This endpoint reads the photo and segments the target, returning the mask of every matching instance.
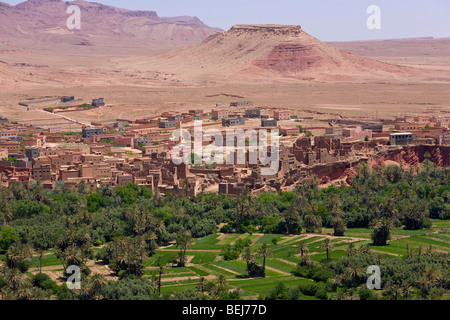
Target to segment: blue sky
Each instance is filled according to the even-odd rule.
[[[123,8],[137,10],[154,10],[161,16],[175,16],[184,15],[197,16],[208,25],[228,30],[233,24],[284,24],[301,25],[305,31],[323,41],[342,41],[422,37],[450,37],[450,0],[298,0],[185,0],[98,0],[97,2]],[[369,5],[378,5],[381,10],[381,30],[368,30],[366,22],[370,15],[365,12]],[[12,4],[23,2],[18,0],[0,0]]]

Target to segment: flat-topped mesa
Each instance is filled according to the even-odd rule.
[[[234,34],[242,34],[249,33],[247,34],[256,33],[269,34],[278,35],[299,36],[303,32],[301,26],[297,25],[298,26],[292,25],[263,24],[261,25],[236,25],[231,28],[227,33]]]

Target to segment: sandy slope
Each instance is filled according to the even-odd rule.
[[[353,54],[326,44],[304,32],[300,26],[266,25],[238,25],[225,32],[215,34],[200,43],[136,60],[125,65],[128,70],[133,70],[137,75],[154,77],[157,73],[164,74],[167,79],[192,84],[233,82],[246,81],[273,82],[310,81],[331,83],[338,82],[385,81],[406,81],[412,77],[422,76],[426,71],[396,64],[387,63]]]

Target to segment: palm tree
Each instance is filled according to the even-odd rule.
[[[44,255],[44,251],[45,252],[43,249],[39,249],[38,252],[40,264],[39,265],[39,273],[42,273],[42,263]]]
[[[423,253],[423,248],[424,247],[420,246],[418,248],[418,256],[421,256]]]
[[[370,246],[369,244],[365,244],[365,245],[360,246],[358,249],[360,253],[365,255],[370,253]]]
[[[414,255],[413,251],[414,250],[410,249],[409,244],[406,244],[406,248],[407,256],[406,254],[407,259],[412,259]]]
[[[17,290],[25,281],[22,273],[17,269],[9,269],[6,273],[6,278],[5,276],[6,283],[13,291]]]
[[[313,266],[313,262],[310,256],[306,253],[305,254],[301,259],[299,263],[302,266]]]
[[[429,287],[433,287],[437,286],[440,282],[442,278],[442,274],[438,267],[434,265],[430,267],[426,267],[426,268],[419,281],[422,285],[424,289],[428,289]]]
[[[355,261],[356,260],[351,260],[346,268],[345,267],[344,274],[344,278],[349,281],[353,283],[357,281],[360,276],[365,273],[364,267],[361,262]]]
[[[387,217],[383,217],[377,220],[376,220],[371,223],[370,227],[374,230],[372,235],[373,243],[376,246],[383,246],[387,244],[387,242],[390,238],[390,231],[394,226],[392,219],[391,219]]]
[[[114,241],[108,245],[108,249],[111,253],[115,273],[126,269],[128,272],[128,274],[133,274],[137,276],[142,275],[143,269],[142,261],[143,261],[147,258],[147,254],[146,243],[143,237],[139,237],[131,238],[119,237],[114,239]]]
[[[338,286],[342,283],[343,277],[340,275],[336,275],[333,279],[332,283],[337,286]]]
[[[414,288],[412,287],[413,286],[407,285],[402,288],[402,293],[405,297],[406,300],[408,300],[409,294],[413,292],[414,292]]]
[[[159,271],[158,286],[158,295],[161,295],[162,277],[162,274],[166,273],[165,272],[165,267],[159,263],[158,262],[159,266],[158,271]]]
[[[68,269],[66,268],[71,265],[82,266],[83,256],[81,249],[74,244],[72,244],[64,250],[57,249],[55,253],[58,258],[59,258],[63,265],[64,269]],[[64,261],[68,261],[66,265],[65,266]]]
[[[188,195],[190,187],[190,183],[189,178],[185,178],[184,181],[184,188],[186,197],[188,197]]]
[[[326,238],[324,242],[320,247],[321,249],[325,249],[326,251],[327,261],[329,261],[329,252],[335,247],[331,244],[331,240],[328,238]]]
[[[13,217],[12,212],[8,210],[7,210],[3,212],[0,212],[0,216],[2,221],[3,226],[7,226],[10,221],[12,221]]]
[[[252,262],[254,259],[254,255],[250,247],[246,247],[241,255],[242,260],[246,261],[247,266],[247,270],[248,270],[250,262]]]
[[[247,188],[236,198],[235,209],[236,207],[237,223],[238,227],[237,228],[237,232],[240,232],[240,227],[245,216],[252,216],[256,213],[257,207],[255,201],[253,198],[251,191]]]
[[[126,217],[129,222],[131,227],[133,231],[136,235],[142,235],[146,233],[151,230],[156,230],[157,228],[159,233],[163,227],[162,227],[160,219],[156,218],[153,213],[149,208],[144,205],[138,205],[127,210],[125,214]]]
[[[46,192],[42,183],[43,182],[39,180],[37,181],[31,185],[30,189],[32,196],[34,199],[35,200],[42,203],[46,203],[47,201],[47,199]]]
[[[200,277],[196,285],[196,289],[202,293],[202,295],[204,295],[205,287],[207,282],[205,278],[204,277]]]
[[[347,231],[347,226],[345,220],[341,218],[341,216],[337,214],[333,214],[335,215],[335,219],[334,217],[333,221],[334,236],[344,236],[346,229]]]
[[[224,280],[226,280],[224,275],[219,275],[218,279],[217,280],[217,293],[219,294],[223,291],[225,286],[226,286],[226,281]]]
[[[357,252],[357,250],[353,242],[351,243],[350,243],[347,250],[346,251],[346,255],[349,256],[354,256]]]
[[[316,229],[321,227],[322,225],[322,220],[321,216],[311,213],[309,213],[304,217],[303,222],[305,228],[307,233],[312,233],[316,231]]]
[[[176,242],[177,247],[180,249],[179,256],[180,260],[179,262],[179,266],[183,267],[185,266],[186,254],[187,249],[190,248],[191,244],[191,236],[189,232],[182,232],[177,235]]]
[[[305,256],[303,255],[309,252],[309,249],[306,243],[305,242],[301,242],[297,245],[297,249],[298,251],[301,255],[301,257]]]
[[[153,192],[151,202],[152,200],[153,205],[158,208],[162,206],[163,202],[163,199],[161,197],[160,192],[158,188],[156,188]]]
[[[264,278],[265,276],[265,271],[266,257],[270,256],[272,255],[272,251],[270,250],[268,245],[265,243],[261,245],[258,252],[258,255],[263,257],[263,267],[262,272]]]
[[[90,289],[89,285],[82,285],[80,289],[75,289],[74,291],[79,295],[82,300],[89,300],[90,298],[91,293],[91,289]]]
[[[292,206],[286,210],[282,213],[287,225],[287,234],[293,234],[294,232],[294,228],[296,225],[300,225],[301,220],[299,214],[299,212]]]
[[[216,284],[212,281],[208,281],[207,283],[206,281],[205,287],[205,291],[207,291],[208,292],[210,296],[212,296],[217,292],[216,288]]]
[[[392,283],[391,283],[387,285],[386,284],[386,288],[389,294],[397,301],[398,299],[399,294],[402,292],[402,289],[400,285]]]
[[[17,292],[16,292],[18,300],[33,300],[35,293],[35,291],[33,287],[29,285],[23,284],[17,289]]]
[[[11,268],[18,268],[20,264],[24,261],[28,261],[31,260],[33,253],[31,246],[25,244],[19,243],[13,243],[6,254],[6,265]]]
[[[150,280],[152,285],[152,289],[151,289],[154,294],[156,294],[158,290],[158,277],[156,273],[157,272],[152,272]]]
[[[104,288],[107,286],[108,282],[105,277],[101,274],[93,274],[89,280],[89,294],[90,296],[95,298],[96,299],[100,299],[102,298],[101,294],[102,294]]]

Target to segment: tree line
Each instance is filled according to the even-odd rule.
[[[52,249],[64,268],[70,265],[79,266],[87,279],[94,278],[86,264],[88,260],[96,260],[106,264],[122,279],[139,279],[144,273],[144,261],[153,256],[158,248],[174,242],[180,250],[173,263],[184,267],[191,238],[200,238],[218,231],[218,225],[222,225],[220,232],[294,234],[320,232],[321,228],[333,228],[335,236],[344,236],[347,228],[371,228],[373,245],[386,245],[392,229],[402,227],[408,230],[415,230],[431,227],[431,219],[450,219],[450,180],[448,168],[439,168],[427,160],[418,168],[405,169],[394,165],[380,167],[372,170],[367,164],[360,165],[356,176],[349,185],[342,184],[321,189],[316,179],[302,181],[294,192],[265,192],[255,195],[248,189],[236,197],[213,193],[203,193],[191,198],[181,195],[167,195],[162,197],[156,188],[153,192],[146,187],[132,184],[121,187],[102,185],[96,189],[90,188],[82,182],[76,189],[69,188],[61,181],[57,181],[53,190],[45,189],[40,181],[29,184],[15,183],[8,188],[0,187],[0,254],[4,260],[0,285],[5,298],[20,292],[16,289],[26,283],[25,290],[30,297],[31,287],[37,295],[50,293],[55,295],[56,289],[45,289],[24,280],[33,254],[38,257],[41,266],[45,251]],[[248,274],[264,276],[264,262],[271,250],[267,247],[258,253],[263,259],[263,266],[256,265],[251,255],[243,246],[238,253],[247,263]],[[93,290],[87,297],[97,296],[100,283],[92,284]],[[236,255],[230,247],[227,254]],[[332,247],[324,246],[327,254]],[[60,297],[65,297],[69,294],[64,291]],[[37,283],[48,281],[40,279]]]

